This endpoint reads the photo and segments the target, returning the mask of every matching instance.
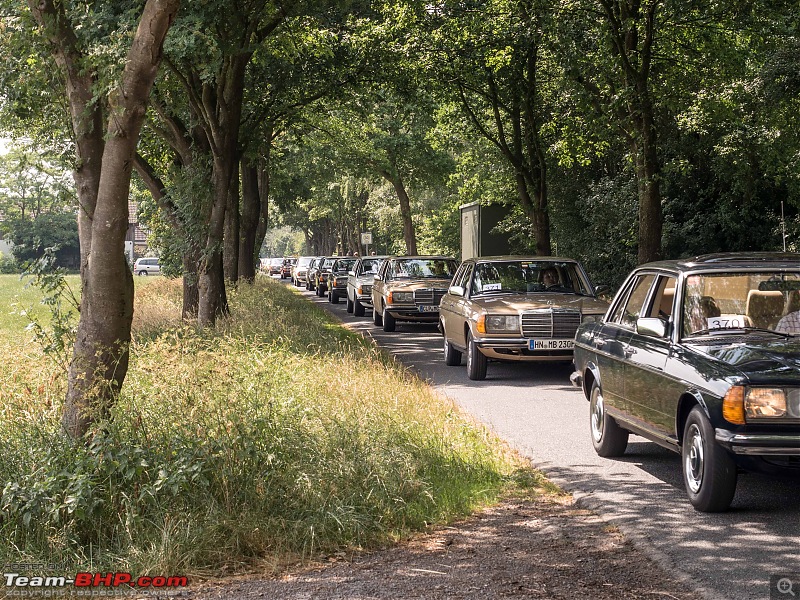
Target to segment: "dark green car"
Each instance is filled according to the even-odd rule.
[[[728,253],[641,265],[630,274],[601,322],[582,324],[576,333],[574,384],[582,388],[590,404],[590,429],[594,448],[601,457],[619,456],[625,452],[629,433],[635,433],[681,454],[684,483],[691,502],[698,511],[711,512],[727,510],[733,500],[739,469],[792,476],[800,475],[800,255],[785,253]]]

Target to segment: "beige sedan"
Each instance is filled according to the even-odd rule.
[[[447,365],[454,366],[461,364],[462,353],[466,352],[468,378],[480,381],[486,377],[488,359],[511,361],[572,361],[575,333],[581,322],[589,320],[601,321],[608,307],[608,302],[597,297],[603,288],[593,288],[581,265],[571,258],[502,256],[468,259],[461,264],[448,291],[440,301],[439,326],[444,338],[444,357]]]
[[[439,302],[446,292],[458,265],[453,257],[439,256],[390,256],[383,261],[372,285],[373,321],[375,325],[382,326],[384,331],[390,332],[395,330],[397,321],[427,322],[436,323],[439,318]]]

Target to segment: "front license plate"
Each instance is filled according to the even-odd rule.
[[[418,311],[424,313],[428,313],[439,312],[439,308],[438,306],[430,305],[418,305]]]
[[[574,340],[569,339],[567,340],[561,340],[549,339],[541,340],[531,339],[529,342],[529,350],[566,350],[574,348]]]

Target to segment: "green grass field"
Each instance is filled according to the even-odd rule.
[[[59,415],[66,384],[64,367],[28,340],[25,317],[12,308],[1,317],[0,330],[10,342],[0,350],[0,485],[0,562],[62,562],[97,570],[208,574],[286,564],[340,550],[375,547],[465,515],[514,489],[535,492],[543,481],[514,453],[365,339],[342,328],[326,314],[283,285],[265,279],[230,293],[232,316],[213,331],[200,331],[180,321],[181,282],[160,278],[138,278],[131,365],[111,422],[99,425],[90,444],[72,443],[60,433]],[[37,302],[35,290],[25,290],[14,275],[0,279],[1,302],[27,308]]]

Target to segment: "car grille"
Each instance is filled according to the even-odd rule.
[[[532,338],[573,339],[581,320],[581,313],[577,311],[564,309],[544,309],[522,313],[522,332],[525,337]]]
[[[414,291],[414,303],[422,305],[439,305],[440,301],[447,291],[442,289],[419,289]]]

